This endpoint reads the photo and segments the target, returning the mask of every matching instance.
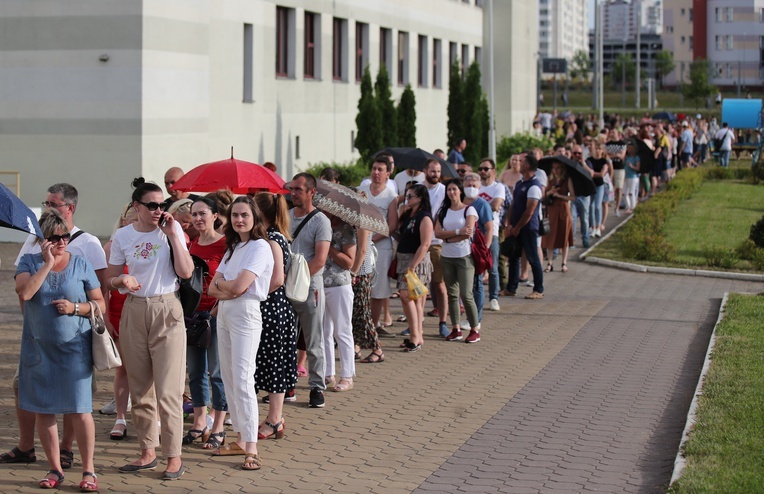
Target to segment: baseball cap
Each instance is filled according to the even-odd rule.
[[[682,124],[683,127],[687,127],[688,126],[688,122],[687,121],[683,121]]]

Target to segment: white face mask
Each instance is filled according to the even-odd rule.
[[[479,189],[475,187],[464,187],[465,196],[468,198],[473,199],[477,197],[478,195]]]

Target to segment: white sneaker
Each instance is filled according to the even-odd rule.
[[[616,217],[621,217],[621,214],[618,208],[616,208],[614,213]]]
[[[100,415],[101,414],[108,415],[115,415],[116,413],[116,404],[114,399],[112,399],[111,402],[106,405],[99,410]]]
[[[224,425],[231,426],[232,426],[232,419],[231,421],[230,415],[227,415],[224,421]]]
[[[500,310],[500,306],[497,299],[491,299],[490,302],[490,310],[493,311],[498,311]]]

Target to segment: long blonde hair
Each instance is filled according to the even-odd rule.
[[[286,201],[283,195],[266,192],[260,192],[255,195],[254,199],[264,216],[273,227],[279,232],[286,237],[287,241],[291,240],[290,229],[290,223]]]

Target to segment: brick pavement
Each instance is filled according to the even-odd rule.
[[[554,272],[547,276],[545,300],[538,302],[504,298],[501,313],[485,312],[480,344],[446,343],[435,336],[435,320],[427,317],[425,332],[429,334],[423,351],[415,354],[398,353],[399,338],[383,340],[387,361],[378,365],[358,364],[355,390],[344,394],[328,393],[326,409],[308,409],[305,382],[298,386],[298,403],[285,405],[287,437],[280,441],[260,441],[259,446],[265,465],[259,473],[237,470],[240,457],[212,459],[197,447],[185,447],[184,460],[189,472],[177,483],[160,482],[161,469],[136,476],[118,473],[115,468],[133,458],[139,450],[130,423],[130,437],[122,443],[107,439],[113,418],[95,414],[97,436],[96,467],[102,491],[123,492],[344,492],[577,492],[595,490],[610,492],[655,492],[666,484],[721,294],[725,291],[762,291],[762,284],[628,272],[571,262],[569,274]],[[12,264],[18,245],[0,244],[0,380],[9,381],[17,362],[21,318],[12,286]],[[0,466],[2,492],[39,492],[34,482],[45,473],[45,462],[39,460],[35,465]],[[14,446],[17,436],[10,386],[0,386],[0,450]],[[110,399],[110,372],[99,375],[96,408]],[[78,466],[68,472],[64,490],[72,492],[79,481]],[[38,458],[45,460],[38,442]]]

